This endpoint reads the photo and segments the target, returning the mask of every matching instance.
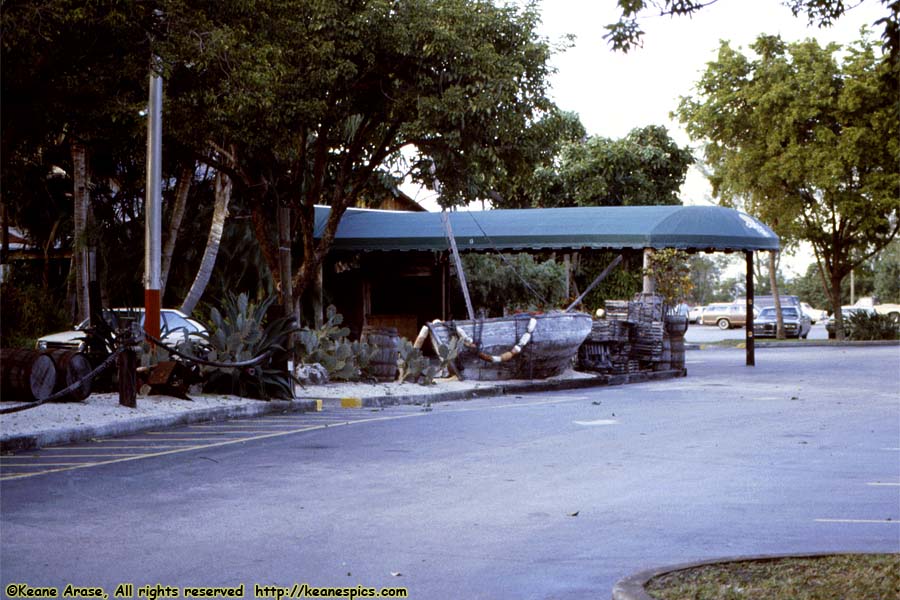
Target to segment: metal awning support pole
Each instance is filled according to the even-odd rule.
[[[647,274],[652,265],[652,259],[653,251],[650,247],[643,250],[643,271],[644,273],[642,281],[642,292],[646,294],[652,294],[656,292],[656,281],[654,276]]]
[[[754,314],[754,278],[753,251],[745,251],[746,263],[746,366],[755,366]]]
[[[619,255],[609,264],[585,290],[581,295],[577,298],[566,308],[564,312],[569,312],[583,300],[585,296],[609,274],[623,259],[623,255]]]
[[[459,277],[462,290],[465,300],[469,320],[475,320],[475,316],[468,289],[464,271],[462,265],[461,260],[451,226],[448,214],[446,210],[441,213],[444,227],[450,243],[451,249]]]
[[[162,116],[162,78],[157,70],[161,68],[159,57],[154,57],[150,75],[147,138],[146,192],[145,209],[145,317],[144,328],[146,332],[155,337],[160,337],[161,279],[161,224],[162,218],[161,201],[161,187],[162,181],[161,166]]]

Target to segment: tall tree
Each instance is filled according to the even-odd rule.
[[[641,28],[639,21],[643,16],[689,16],[718,0],[617,0],[621,15],[618,21],[604,27],[607,31],[604,37],[614,49],[626,52],[635,47],[641,45],[644,32]],[[830,26],[859,3],[848,3],[844,0],[782,0],[783,4],[790,8],[795,17],[804,15],[809,23],[822,27]],[[872,24],[883,29],[882,39],[895,65],[900,57],[900,0],[879,0],[885,6],[886,15]]]
[[[558,153],[549,160],[542,160],[528,178],[519,184],[519,191],[506,197],[495,199],[495,206],[502,208],[572,206],[620,206],[681,204],[678,194],[693,159],[689,149],[678,147],[663,126],[648,126],[634,129],[624,138],[614,139],[597,136],[566,141],[558,144]]]
[[[703,152],[712,172],[713,192],[726,203],[746,202],[746,208],[773,226],[778,234],[789,240],[808,240],[812,246],[836,314],[837,330],[842,333],[840,284],[852,269],[887,245],[897,234],[900,223],[900,172],[900,115],[895,72],[889,62],[878,57],[868,36],[847,49],[842,64],[834,57],[840,48],[833,44],[822,48],[813,40],[786,45],[779,37],[760,36],[751,47],[755,55],[748,57],[723,42],[716,61],[710,63],[698,83],[696,97],[682,98],[676,114],[693,138],[704,141]]]
[[[4,3],[0,19],[2,30],[2,128],[3,179],[15,178],[25,164],[41,161],[41,155],[60,147],[68,148],[70,156],[69,174],[73,183],[75,226],[72,270],[77,283],[77,315],[79,319],[87,315],[87,253],[84,249],[90,242],[86,226],[90,219],[90,197],[93,157],[98,148],[115,144],[114,139],[130,134],[139,123],[137,108],[149,59],[147,34],[153,19],[151,7],[137,1],[87,3],[64,0],[41,2],[23,0]],[[28,201],[24,196],[13,199]]]
[[[384,175],[386,165],[405,148],[414,148],[412,179],[428,185],[441,184],[441,203],[451,205],[478,198],[493,190],[513,159],[519,136],[553,108],[545,93],[550,47],[535,34],[539,16],[534,7],[497,6],[485,0],[320,2],[311,0],[252,0],[241,3],[199,2],[182,5],[172,2],[165,17],[170,37],[159,49],[168,64],[170,120],[187,125],[179,128],[182,142],[200,149],[199,131],[220,148],[235,145],[240,161],[232,167],[209,161],[229,174],[243,193],[254,195],[253,210],[258,236],[273,275],[280,272],[275,244],[276,205],[285,204],[291,209],[293,234],[300,240],[292,286],[298,297],[313,283],[345,210]],[[314,205],[329,204],[332,213],[320,230],[316,230]]]

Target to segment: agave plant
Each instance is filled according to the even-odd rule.
[[[276,366],[285,360],[290,335],[298,330],[292,316],[285,316],[265,323],[266,312],[275,300],[273,295],[257,303],[251,302],[246,292],[236,296],[228,293],[222,305],[222,310],[213,307],[210,314],[211,329],[209,334],[203,336],[209,345],[208,359],[215,362],[232,363],[246,362],[258,357],[266,357],[259,363],[250,367],[204,367],[203,371],[208,377],[204,390],[234,393],[244,396],[264,399],[293,397],[293,377],[287,370]]]

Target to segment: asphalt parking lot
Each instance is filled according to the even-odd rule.
[[[743,366],[743,350],[718,349],[688,352],[688,378],[621,386],[441,403],[432,407],[400,406],[378,411],[356,409],[336,427],[343,415],[326,412],[318,424],[273,422],[260,419],[231,423],[176,443],[191,427],[159,433],[165,444],[193,446],[106,463],[6,480],[0,485],[1,581],[58,587],[73,582],[112,589],[120,582],[181,586],[246,584],[250,593],[254,583],[405,587],[411,598],[604,598],[619,578],[649,567],[737,554],[838,551],[900,551],[900,347],[760,348],[754,369]],[[227,436],[228,444],[203,443],[202,438]],[[89,452],[123,440],[91,443]]]

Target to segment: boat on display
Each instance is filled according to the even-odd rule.
[[[572,365],[580,346],[591,332],[592,320],[590,315],[580,312],[551,312],[547,313],[523,313],[505,317],[455,321],[437,321],[428,325],[435,342],[447,345],[456,336],[461,342],[455,367],[464,378],[478,380],[541,379],[559,375]]]

